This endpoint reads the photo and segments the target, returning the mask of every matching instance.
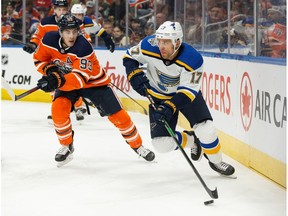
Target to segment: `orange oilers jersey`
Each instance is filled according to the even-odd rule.
[[[42,19],[40,24],[38,26],[36,31],[32,36],[30,40],[30,42],[32,42],[36,44],[37,45],[39,45],[40,42],[44,36],[47,32],[56,31],[58,31],[59,30],[57,21],[56,20],[56,15],[51,15],[53,16],[49,16]],[[81,31],[85,36],[89,42],[93,42],[92,41],[90,37],[86,32],[85,34],[84,26],[83,22],[80,27]]]
[[[56,64],[64,65],[71,68],[71,72],[64,75],[66,82],[59,90],[65,91],[69,91],[78,89],[83,88],[88,88],[107,85],[110,83],[110,78],[106,72],[100,67],[99,62],[96,56],[91,44],[84,36],[80,34],[77,39],[73,47],[68,48],[64,49],[61,44],[61,38],[59,32],[53,31],[46,34],[33,55],[33,60],[38,72],[44,75],[43,68],[47,63],[53,62]]]

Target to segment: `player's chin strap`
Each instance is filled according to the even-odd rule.
[[[176,135],[169,125],[167,121],[164,118],[162,121],[166,129],[175,142],[185,158],[193,170],[196,175],[211,198],[217,199],[218,197],[218,192],[216,187],[214,191],[210,190],[195,167],[189,158],[184,150],[176,137]],[[152,97],[149,93],[149,89],[147,87],[146,89],[146,95],[151,104],[151,105],[154,110],[158,110],[157,109],[156,105]]]

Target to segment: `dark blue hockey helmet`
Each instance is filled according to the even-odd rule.
[[[62,31],[66,29],[73,29],[75,28],[79,30],[80,29],[81,21],[74,16],[70,14],[64,14],[66,15],[61,15],[59,20],[58,23],[59,30]]]
[[[63,7],[68,7],[68,3],[67,0],[52,0],[52,2],[54,6]]]

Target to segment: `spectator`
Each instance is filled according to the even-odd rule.
[[[49,8],[51,5],[51,0],[34,0],[34,5],[37,9],[42,8],[44,8],[49,9]]]
[[[14,7],[15,11],[19,13],[22,7],[22,0],[12,0],[12,4]]]
[[[272,24],[279,23],[285,25],[286,25],[286,15],[285,17],[286,13],[285,6],[272,6],[272,7],[268,9],[268,22],[269,20]]]
[[[114,19],[114,24],[120,24],[120,22],[125,16],[126,13],[125,2],[124,0],[113,0],[113,3],[111,5],[109,16],[112,16]]]
[[[113,36],[116,48],[117,47],[127,47],[125,46],[130,45],[130,40],[129,36],[128,38],[126,37],[122,28],[120,25],[116,25],[113,30]]]
[[[95,9],[95,5],[93,1],[87,1],[86,4],[87,12],[86,10],[86,15],[92,19],[92,20],[96,20]]]
[[[142,28],[143,30],[141,20],[137,18],[133,18],[135,19],[132,19],[130,25],[131,23],[131,27],[132,31],[136,32],[141,30]]]
[[[138,44],[145,36],[145,34],[143,30],[141,29],[139,30],[134,32],[131,36],[131,41],[130,39],[131,46],[134,46]]]
[[[111,7],[110,3],[109,3],[105,0],[98,0],[98,9],[100,14],[101,12],[103,19],[108,19],[108,18],[110,11],[110,7]]]
[[[264,35],[262,40],[263,42],[262,44],[261,55],[270,57],[275,58],[286,58],[287,54],[286,47],[286,16],[285,18],[286,13],[285,8],[280,6],[272,6],[272,7],[268,9],[268,21],[272,23],[272,24],[268,29],[264,31]]]
[[[145,31],[145,36],[153,35],[155,30],[154,29],[154,23],[150,22],[148,22],[145,26],[144,33]]]
[[[13,42],[11,41],[6,41],[6,40],[9,35],[10,37],[14,27],[14,24],[17,18],[19,18],[18,11],[17,13],[14,9],[14,7],[11,2],[8,2],[8,3],[6,7],[6,13],[2,18],[1,28],[2,36],[2,41],[5,41],[6,44],[13,44]]]
[[[162,12],[158,12],[156,15],[156,29],[158,29],[160,25],[164,23],[167,19],[167,15],[166,14]]]
[[[208,45],[219,44],[220,36],[227,25],[227,23],[226,18],[227,18],[226,14],[227,14],[225,9],[220,5],[217,5],[213,6],[209,9],[208,14],[207,20],[205,28],[205,43]]]
[[[108,20],[104,20],[103,24],[102,28],[103,27],[108,34],[112,36],[112,38],[114,38],[113,33],[113,29],[114,27],[112,22]],[[101,47],[105,47],[105,43],[104,40],[98,40],[98,46]]]
[[[106,31],[107,33],[113,36],[113,23],[108,20],[106,21],[104,21],[103,27]]]
[[[26,15],[26,17],[30,17],[30,19],[37,20],[39,21],[40,17],[39,11],[38,11],[35,6],[34,8],[34,4],[33,0],[27,0],[26,3],[26,10],[27,11],[23,12],[23,8],[22,7],[20,11],[19,12],[19,17],[22,17],[24,12]]]
[[[6,8],[6,12],[7,12],[4,16],[4,22],[14,22],[15,20],[15,19],[19,18],[19,13],[15,11],[13,4],[10,2],[9,1]]]
[[[40,17],[40,21],[44,18],[48,16],[50,8],[51,7],[41,7],[38,9]]]

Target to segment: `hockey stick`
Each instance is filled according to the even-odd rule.
[[[144,108],[146,107],[144,107],[134,99],[122,90],[113,83],[111,81],[111,84],[124,94],[133,101],[140,106],[143,110],[145,115],[148,115],[148,113],[146,109]]]
[[[216,187],[215,190],[210,190],[195,167],[192,162],[189,158],[186,153],[177,139],[175,134],[171,128],[166,120],[163,120],[164,125],[166,129],[175,142],[185,158],[189,164],[200,181],[207,192],[209,194],[211,198],[217,199],[218,197],[218,192]],[[147,96],[154,110],[157,110],[155,103],[153,99],[149,94],[147,91]]]
[[[14,102],[15,100],[15,96],[16,96],[14,92],[10,86],[5,79],[1,76],[1,88],[4,88],[12,99]]]
[[[3,36],[7,39],[15,42],[22,45],[27,45],[25,43],[21,41],[11,37],[9,35],[5,35]]]
[[[41,88],[38,86],[34,87],[31,89],[30,89],[19,95],[16,95],[9,84],[6,81],[2,76],[1,79],[2,88],[4,88],[8,93],[14,102],[15,101],[20,100],[22,98],[27,96]]]

